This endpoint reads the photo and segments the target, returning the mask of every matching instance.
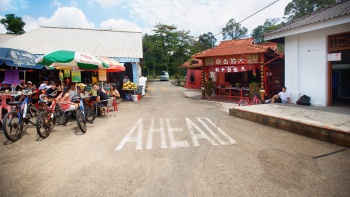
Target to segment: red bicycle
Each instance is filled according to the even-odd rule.
[[[253,95],[254,95],[252,100],[248,100],[250,99],[247,97],[240,99],[240,101],[238,103],[239,106],[241,106],[254,105],[261,104],[261,102],[259,98],[257,97],[257,93],[253,93]]]

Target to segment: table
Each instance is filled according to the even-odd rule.
[[[232,98],[241,99],[246,97],[243,95],[243,91],[251,92],[249,88],[244,88],[228,87],[217,87],[218,92],[217,95],[217,96],[221,97],[225,97],[230,98],[230,101]],[[237,91],[239,92],[239,96],[231,94],[234,92],[232,91]],[[228,93],[229,94],[225,94],[227,91]],[[226,92],[224,93],[222,92]]]

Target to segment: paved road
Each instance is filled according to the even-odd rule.
[[[74,132],[76,124],[71,120],[67,126],[57,126],[52,134],[45,141],[37,138],[35,129],[29,125],[26,136],[14,143],[9,143],[4,136],[0,134],[0,140],[3,144],[0,149],[0,196],[350,196],[350,150],[331,144],[319,141],[229,116],[219,103],[186,99],[179,90],[168,82],[151,82],[149,86],[149,94],[137,103],[129,102],[119,103],[119,110],[114,118],[112,114],[96,119],[94,124],[90,125],[86,134],[82,135]]]

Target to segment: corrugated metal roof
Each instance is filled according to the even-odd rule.
[[[19,36],[16,34],[0,34],[0,43],[6,42],[7,41],[11,39],[17,37],[15,36]]]
[[[281,27],[271,31],[264,34],[265,36],[285,31],[299,27],[316,23],[343,16],[350,15],[350,1],[343,1],[345,2],[339,3],[321,10],[310,14],[301,18],[294,20]],[[350,18],[349,21],[350,23]]]
[[[275,43],[257,44],[253,44],[253,38],[248,38],[246,39],[235,40],[225,41],[221,41],[221,43],[216,47],[203,52],[198,54],[199,55],[195,55],[196,58],[211,57],[218,56],[237,55],[244,54],[249,54],[264,53],[271,49],[274,50],[277,48],[277,44]]]
[[[4,47],[15,48],[28,51],[34,54],[46,54],[56,50],[67,50],[78,51],[92,54],[96,56],[104,56],[116,58],[143,58],[142,41],[142,33],[140,32],[115,31],[109,30],[87,29],[75,28],[42,27],[40,27],[2,43],[0,43],[0,47]]]

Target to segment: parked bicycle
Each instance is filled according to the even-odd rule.
[[[250,101],[248,97],[245,97],[241,99],[240,100],[238,103],[239,106],[241,106],[254,105],[261,104],[261,102],[259,98],[257,97],[257,93],[252,94],[254,95],[252,100]]]
[[[61,125],[65,125],[68,121],[68,117],[67,116],[64,112],[57,104],[57,102],[55,98],[53,98],[56,93],[56,91],[53,92],[53,93],[48,96],[52,99],[53,97],[51,105],[49,107],[47,101],[43,100],[38,101],[44,105],[43,110],[38,116],[37,118],[36,127],[38,134],[41,138],[47,138],[53,130],[56,123]]]
[[[20,139],[23,135],[24,126],[25,122],[27,124],[32,123],[30,124],[36,125],[37,120],[36,122],[35,117],[36,119],[39,113],[39,110],[34,107],[30,105],[30,100],[29,96],[26,96],[23,101],[24,102],[16,101],[8,102],[9,105],[11,105],[12,110],[9,112],[4,116],[2,125],[3,127],[3,131],[7,139],[11,141],[16,141]]]

